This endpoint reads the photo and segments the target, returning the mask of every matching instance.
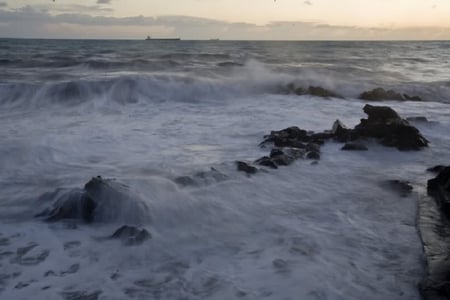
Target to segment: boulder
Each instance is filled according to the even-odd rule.
[[[310,86],[307,88],[300,87],[296,87],[294,83],[290,83],[285,86],[286,87],[281,87],[278,92],[282,93],[283,94],[295,94],[300,96],[305,95],[309,95],[317,97],[326,98],[343,98],[341,95],[319,86]]]
[[[54,195],[55,197],[48,195],[49,200],[54,201],[51,207],[38,214],[37,217],[43,217],[45,221],[53,222],[65,219],[78,219],[87,223],[96,222],[117,222],[146,223],[150,220],[149,210],[145,202],[136,195],[133,194],[128,187],[113,180],[107,179],[98,176],[93,178],[81,189],[68,190]]]
[[[384,182],[385,186],[396,192],[401,196],[404,197],[408,196],[412,191],[413,189],[413,187],[410,182],[403,180],[388,180]]]
[[[381,144],[401,150],[419,150],[424,147],[428,147],[428,141],[420,134],[419,130],[412,126],[405,120],[400,117],[392,108],[385,106],[374,106],[366,104],[363,111],[368,115],[368,119],[362,119],[360,124],[356,125],[354,129],[356,135],[362,137],[370,137],[377,138]]]
[[[402,94],[394,91],[392,90],[385,90],[382,88],[375,88],[375,89],[368,91],[364,92],[360,94],[359,99],[370,101],[378,101],[389,100],[406,101],[404,100],[411,101],[423,101],[420,97],[416,96],[410,96],[406,94]]]

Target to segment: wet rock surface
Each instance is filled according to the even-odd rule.
[[[54,222],[67,219],[77,220],[81,220],[87,223],[100,222],[122,221],[124,211],[133,212],[136,214],[129,213],[130,217],[132,216],[133,222],[142,223],[148,221],[148,206],[130,191],[128,187],[113,180],[96,176],[86,183],[83,189],[65,190],[58,190],[53,193],[48,193],[41,196],[40,199],[47,199],[54,200],[53,205],[35,216],[42,218],[48,222]]]
[[[422,101],[424,100],[417,96],[411,96],[407,94],[398,93],[398,92],[391,90],[386,90],[382,88],[375,88],[375,89],[368,91],[364,92],[360,94],[359,99],[370,101],[382,101],[387,100],[408,101]]]
[[[450,220],[449,215],[450,183],[450,167],[446,167],[438,166],[439,172],[435,178],[429,180],[427,188],[430,197],[424,197],[420,200],[419,207],[419,226],[422,239],[427,260],[428,272],[427,277],[421,282],[420,287],[422,294],[426,300],[431,300],[450,299],[450,259],[448,253],[448,249],[450,249]]]
[[[304,95],[309,95],[317,97],[326,98],[343,98],[342,96],[336,93],[325,88],[319,86],[299,87],[292,83],[290,83],[285,86],[280,88],[279,92],[283,94],[293,94],[301,96]]]
[[[348,151],[367,151],[368,149],[368,147],[363,144],[357,143],[346,143],[341,149],[341,150]]]

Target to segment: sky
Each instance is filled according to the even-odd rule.
[[[0,37],[39,38],[92,38],[143,39],[148,35],[154,37],[179,37],[183,39],[208,39],[212,38],[246,40],[434,40],[450,39],[450,0],[77,0],[0,0]]]

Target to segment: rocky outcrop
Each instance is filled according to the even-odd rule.
[[[419,206],[419,226],[422,239],[427,260],[428,273],[426,278],[420,283],[420,288],[425,300],[431,300],[450,299],[450,259],[448,253],[450,245],[450,167],[437,166],[440,168],[434,168],[434,171],[440,170],[438,175],[434,178],[428,181],[428,194],[432,197],[422,197]]]
[[[399,101],[423,101],[420,97],[416,96],[410,96],[407,94],[403,94],[396,92],[392,90],[386,90],[382,88],[375,88],[375,89],[368,91],[364,92],[360,94],[359,99],[370,101],[396,100]]]
[[[434,197],[441,211],[449,217],[450,217],[450,166],[445,167],[441,168],[438,174],[435,178],[428,180],[427,190],[429,195]]]
[[[428,147],[428,142],[420,133],[418,129],[409,124],[409,122],[401,118],[392,108],[385,106],[374,106],[366,104],[363,109],[368,116],[368,119],[362,119],[360,124],[357,125],[354,129],[354,135],[360,137],[365,137],[376,138],[383,146],[394,147],[400,150],[419,150],[424,147]]]
[[[60,191],[42,196],[41,198],[49,198],[48,200],[53,201],[51,207],[46,209],[36,216],[44,218],[45,221],[52,222],[67,219],[81,220],[87,223],[96,222],[129,222],[133,224],[139,223],[145,223],[149,221],[149,214],[147,205],[138,196],[133,194],[128,187],[113,180],[109,179],[104,179],[100,176],[92,178],[82,189],[77,189],[64,191]]]

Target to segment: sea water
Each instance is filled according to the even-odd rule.
[[[424,195],[429,166],[450,163],[450,77],[450,42],[305,42],[24,40],[2,39],[0,47],[0,299],[420,299],[418,284],[426,272],[425,260],[416,222],[418,197]],[[249,176],[236,171],[235,160],[251,161],[267,154],[270,149],[258,147],[266,133],[294,125],[317,132],[330,129],[336,118],[353,128],[365,116],[362,109],[367,102],[357,99],[359,94],[376,86],[422,97],[423,102],[391,101],[371,104],[392,106],[402,117],[424,116],[430,121],[413,123],[430,142],[429,147],[417,152],[403,152],[368,141],[369,152],[341,152],[342,143],[328,142],[322,147],[322,157],[317,165],[302,159],[289,166]],[[141,245],[127,246],[116,240],[105,239],[123,224],[118,221],[100,223],[66,222],[46,223],[35,216],[55,201],[49,195],[57,189],[78,189],[97,174],[124,184],[149,207],[148,223],[142,224],[153,236]],[[300,86],[321,86],[340,94],[344,98],[322,98],[279,93],[280,89],[290,83]],[[407,180],[414,186],[413,192],[405,197],[386,187],[385,180]],[[195,178],[195,184],[186,186],[175,183],[180,175]]]

